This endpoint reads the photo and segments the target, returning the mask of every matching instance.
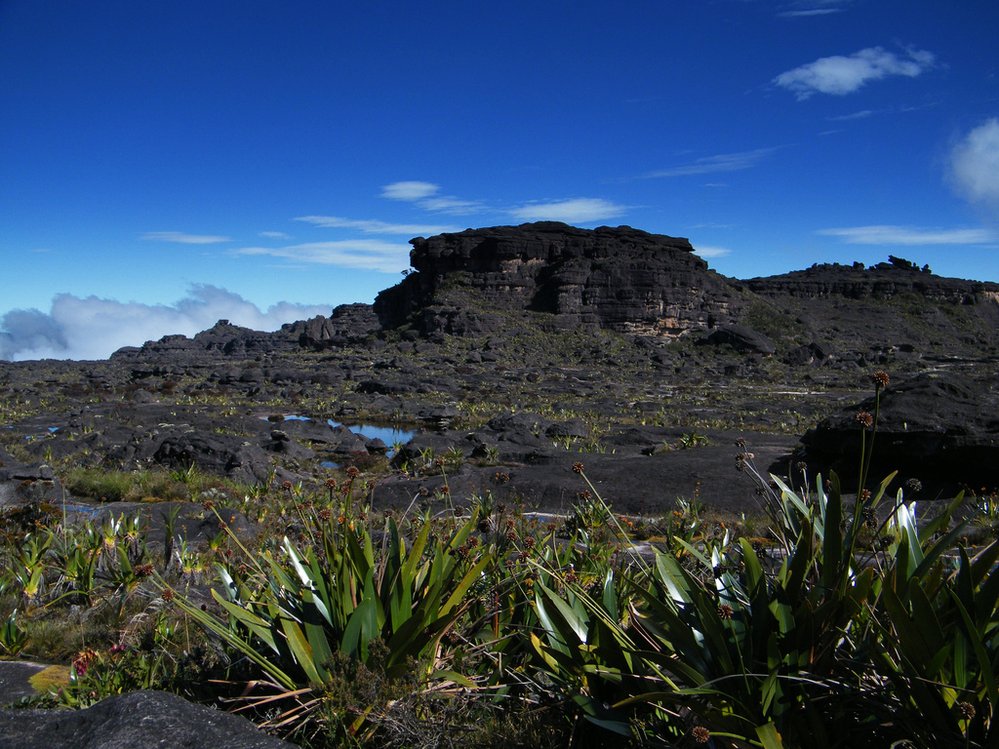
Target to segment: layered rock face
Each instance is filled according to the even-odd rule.
[[[967,305],[999,301],[999,284],[943,277],[932,274],[926,266],[921,269],[914,264],[901,258],[889,256],[889,262],[867,267],[858,262],[852,265],[832,264],[818,264],[806,269],[775,276],[755,278],[741,282],[751,291],[764,297],[791,297],[801,299],[812,299],[828,297],[887,300],[906,294],[915,294],[930,302]]]
[[[674,337],[692,330],[733,322],[744,303],[742,292],[727,279],[709,270],[686,239],[651,234],[628,227],[581,230],[561,223],[547,222],[511,227],[493,227],[412,240],[411,263],[415,270],[402,283],[379,294],[373,308],[386,329],[410,325],[423,334],[444,333],[459,334],[499,332],[503,313],[541,312],[554,316],[546,321],[555,327],[598,326],[639,335]]]

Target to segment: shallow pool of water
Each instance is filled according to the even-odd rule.
[[[388,427],[365,424],[351,424],[338,422],[330,418],[327,423],[334,428],[342,426],[359,435],[368,439],[379,439],[389,446],[408,443],[415,436],[415,431],[392,427]],[[391,457],[391,451],[388,456]]]

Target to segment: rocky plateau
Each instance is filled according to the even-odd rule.
[[[755,487],[731,469],[741,443],[763,471],[837,470],[849,484],[857,433],[851,414],[870,405],[870,372],[884,368],[894,380],[882,402],[877,468],[921,481],[927,492],[952,493],[961,487],[996,486],[995,370],[999,357],[999,284],[943,278],[898,257],[877,265],[820,265],[779,276],[738,281],[711,271],[687,241],[625,227],[584,230],[553,222],[473,230],[412,240],[411,272],[369,304],[351,304],[267,334],[221,322],[191,338],[171,335],[93,362],[36,361],[0,364],[3,408],[0,498],[7,504],[60,493],[59,468],[78,464],[120,469],[148,466],[205,471],[245,483],[314,482],[353,464],[366,473],[374,505],[406,506],[417,497],[434,497],[446,480],[454,498],[487,492],[549,512],[566,509],[581,488],[570,467],[579,461],[621,512],[662,512],[681,496],[739,511],[752,508]],[[360,425],[400,427],[390,445]],[[449,455],[446,472],[429,470],[427,458]]]
[[[366,503],[376,510],[459,505],[481,496],[542,513],[566,513],[587,488],[572,466],[582,463],[587,477],[617,513],[662,516],[681,499],[737,515],[758,512],[757,485],[744,462],[796,482],[833,471],[855,492],[861,433],[857,411],[878,412],[873,478],[897,471],[893,485],[924,501],[999,488],[999,284],[940,277],[897,256],[877,265],[820,265],[778,276],[737,281],[710,270],[687,241],[624,227],[584,230],[552,222],[466,231],[412,240],[411,271],[369,304],[350,304],[266,334],[222,321],[191,338],[176,335],[117,351],[108,361],[0,362],[0,507],[6,511],[49,503],[73,518],[140,512],[153,538],[166,536],[167,523],[194,544],[218,535],[219,525],[197,496],[119,498],[82,494],[69,479],[75,467],[117,471],[162,469],[181,479],[190,470],[224,479],[211,502],[231,507],[229,523],[242,535],[256,530],[239,512],[238,487],[322,486],[356,467]],[[80,746],[125,746],[184,729],[192,747],[209,735],[228,741],[242,729],[209,712],[161,726],[160,701],[176,699],[152,693],[100,704],[70,720],[38,715],[29,741],[20,711],[0,714],[0,745],[41,746],[73,735],[89,737]],[[888,372],[892,381],[875,403],[871,374]],[[247,733],[238,746],[280,745]]]

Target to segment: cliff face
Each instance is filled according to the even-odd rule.
[[[412,240],[411,265],[415,270],[402,283],[379,294],[373,306],[384,328],[412,325],[424,334],[493,332],[502,312],[548,312],[555,327],[598,326],[640,335],[674,337],[693,330],[734,322],[745,303],[743,292],[727,279],[709,270],[705,262],[693,253],[689,240],[648,233],[627,227],[582,230],[559,223],[546,222],[513,227],[494,227]]]
[[[874,351],[907,351],[922,357],[945,358],[978,358],[995,355],[999,349],[999,284],[938,276],[903,259],[889,256],[889,262],[866,267],[859,263],[853,265],[823,264],[785,274],[739,282],[756,298],[783,312],[825,349],[845,356]]]

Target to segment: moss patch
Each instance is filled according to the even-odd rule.
[[[40,695],[46,695],[57,691],[68,684],[70,679],[70,668],[63,665],[51,665],[37,672],[29,678],[29,683],[34,690]]]

